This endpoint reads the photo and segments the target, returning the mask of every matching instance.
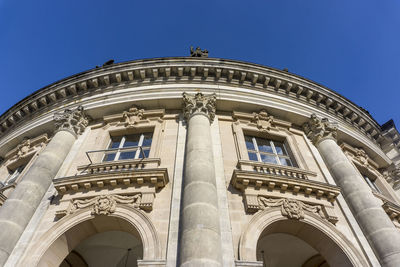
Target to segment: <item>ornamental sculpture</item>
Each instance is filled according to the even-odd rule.
[[[17,147],[17,158],[23,158],[29,151],[31,147],[31,140],[29,138],[25,137],[24,137],[22,141]]]
[[[214,93],[210,95],[206,96],[201,93],[197,93],[193,96],[190,95],[184,92],[183,95],[184,107],[183,112],[185,117],[187,121],[191,118],[190,117],[197,113],[202,113],[209,117],[210,123],[212,123],[215,117],[216,107],[216,94]]]
[[[206,50],[201,50],[201,48],[200,47],[196,47],[195,51],[193,48],[193,46],[191,46],[190,49],[190,53],[191,57],[208,57],[208,50],[204,49]]]
[[[89,122],[89,118],[84,111],[84,107],[80,106],[76,108],[78,109],[73,110],[69,109],[65,109],[64,112],[56,113],[54,114],[54,118],[57,131],[59,131],[63,130],[72,132],[74,134],[78,135],[82,134]]]
[[[303,124],[303,129],[308,138],[312,141],[314,145],[316,145],[321,141],[324,139],[334,139],[336,142],[337,132],[337,126],[329,122],[327,118],[324,118],[320,119],[314,114],[312,114],[308,123]]]
[[[127,111],[124,111],[123,113],[123,117],[125,121],[125,126],[129,128],[129,127],[133,127],[136,124],[142,119],[144,111],[143,109],[140,109],[134,106]]]
[[[365,166],[368,165],[368,160],[369,158],[365,151],[361,148],[356,148],[355,151],[356,152],[355,155],[355,159],[361,164]]]
[[[291,219],[295,219],[297,220],[304,219],[304,210],[318,215],[323,219],[328,219],[323,211],[323,207],[320,205],[310,205],[298,200],[284,198],[276,199],[259,196],[258,199],[261,208],[264,209],[272,207],[281,207],[281,211],[282,215]]]
[[[59,217],[75,213],[77,210],[86,208],[91,207],[91,214],[96,215],[108,215],[115,212],[117,203],[124,204],[130,204],[135,208],[139,208],[141,200],[141,194],[130,195],[132,196],[112,195],[104,195],[98,196],[91,198],[82,200],[78,199],[71,201],[70,205],[66,210],[58,211],[57,214]]]
[[[262,110],[258,113],[253,113],[254,116],[252,121],[256,123],[257,124],[257,128],[261,130],[262,131],[268,131],[273,127],[274,121],[274,117],[267,114],[266,110]]]

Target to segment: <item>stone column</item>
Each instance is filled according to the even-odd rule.
[[[302,126],[307,136],[318,149],[331,173],[336,182],[340,187],[344,198],[348,204],[382,266],[388,266],[393,267],[400,266],[400,233],[395,227],[375,197],[359,172],[350,162],[336,142],[337,127],[330,124],[326,118],[318,119],[314,113],[309,122]]]
[[[39,204],[65,159],[75,141],[77,135],[82,133],[85,128],[88,124],[88,118],[85,114],[82,107],[79,107],[75,110],[66,110],[62,113],[55,114],[54,117],[57,131],[47,146],[39,155],[35,161],[26,173],[16,188],[0,209],[0,266],[4,265],[16,244],[37,208]]]
[[[213,120],[215,115],[216,95],[205,96],[199,92],[194,96],[183,93],[184,106],[184,113],[187,123],[188,128],[186,141],[183,186],[183,196],[181,208],[181,223],[179,249],[179,263],[181,267],[208,267],[221,266],[221,245],[217,194],[213,155],[210,128],[210,124]]]

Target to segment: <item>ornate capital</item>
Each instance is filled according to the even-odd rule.
[[[400,187],[400,165],[396,165],[392,164],[387,169],[383,171],[383,176],[388,183],[392,186],[394,190],[398,190]]]
[[[89,122],[89,118],[84,111],[84,109],[81,105],[74,110],[66,109],[65,108],[64,112],[56,113],[54,114],[54,118],[57,132],[58,131],[68,131],[76,135],[80,135],[84,130],[88,124]]]
[[[324,118],[320,119],[314,114],[312,114],[308,123],[303,124],[303,129],[308,138],[312,141],[314,145],[316,145],[321,141],[325,139],[334,139],[336,142],[337,132],[337,126],[329,122],[327,118]]]
[[[262,110],[258,113],[253,113],[253,119],[251,120],[257,124],[257,128],[261,130],[262,131],[268,131],[272,128],[270,127],[274,127],[274,117],[269,115],[266,111],[267,110]]]
[[[129,128],[129,127],[133,127],[136,124],[142,119],[144,111],[143,109],[139,109],[138,107],[134,106],[128,110],[123,112],[123,117],[125,121],[125,126]]]
[[[192,116],[197,113],[201,113],[205,115],[209,118],[210,122],[211,123],[212,123],[215,117],[216,107],[216,94],[214,93],[210,95],[206,96],[201,93],[198,93],[193,96],[188,94],[184,92],[183,95],[184,107],[183,111],[186,119],[188,122],[191,117]]]

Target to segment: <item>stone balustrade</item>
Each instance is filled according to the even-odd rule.
[[[295,167],[271,164],[260,162],[251,161],[243,160],[239,160],[237,167],[241,170],[250,171],[254,171],[274,176],[280,176],[293,178],[304,179],[308,179],[308,176],[316,176],[316,173],[309,171],[303,170]]]
[[[110,188],[132,186],[145,186],[145,185],[157,188],[164,187],[169,180],[168,173],[166,168],[146,168],[142,169],[135,168],[137,164],[133,163],[127,163],[122,165],[115,163],[115,165],[107,164],[107,166],[99,167],[100,166],[92,167],[97,170],[75,176],[61,178],[54,180],[54,185],[58,192],[62,194],[73,191],[92,190],[96,188]],[[117,167],[113,168],[113,166],[119,166]]]
[[[114,161],[110,161],[80,166],[77,169],[80,174],[84,174],[91,173],[89,174],[102,173],[112,172],[119,171],[130,171],[144,169],[150,169],[157,168],[160,164],[161,160],[158,158],[143,158],[145,159],[124,160]]]

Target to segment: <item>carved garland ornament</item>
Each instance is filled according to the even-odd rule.
[[[321,141],[324,139],[334,139],[336,142],[337,132],[337,126],[329,122],[327,118],[324,118],[320,119],[314,114],[312,114],[308,123],[303,124],[303,129],[308,138],[312,141],[314,145],[316,145]]]
[[[78,135],[82,134],[89,122],[89,118],[84,111],[84,107],[80,106],[76,108],[78,109],[73,110],[69,109],[65,109],[64,112],[54,114],[54,119],[57,131],[65,130],[66,131],[72,132],[74,134]]]
[[[202,113],[206,115],[209,119],[211,124],[212,123],[215,117],[216,107],[216,94],[214,93],[208,96],[205,96],[201,93],[197,93],[193,96],[190,95],[184,92],[183,95],[184,108],[183,111],[185,117],[187,121],[189,120],[191,116],[197,113]]]
[[[132,196],[112,195],[104,195],[98,196],[91,198],[82,200],[78,199],[71,201],[69,207],[65,210],[59,211],[57,215],[63,216],[75,213],[77,210],[86,208],[91,207],[93,215],[108,215],[115,212],[116,206],[117,203],[124,204],[129,204],[134,206],[132,207],[139,209],[140,204],[141,200],[141,194],[130,195]]]
[[[304,219],[304,211],[308,211],[314,213],[318,215],[323,219],[328,219],[326,215],[324,214],[322,205],[310,205],[298,200],[284,198],[276,199],[259,196],[258,201],[261,208],[262,209],[273,207],[281,207],[281,211],[282,215],[287,217],[291,219],[295,219],[297,220]]]

